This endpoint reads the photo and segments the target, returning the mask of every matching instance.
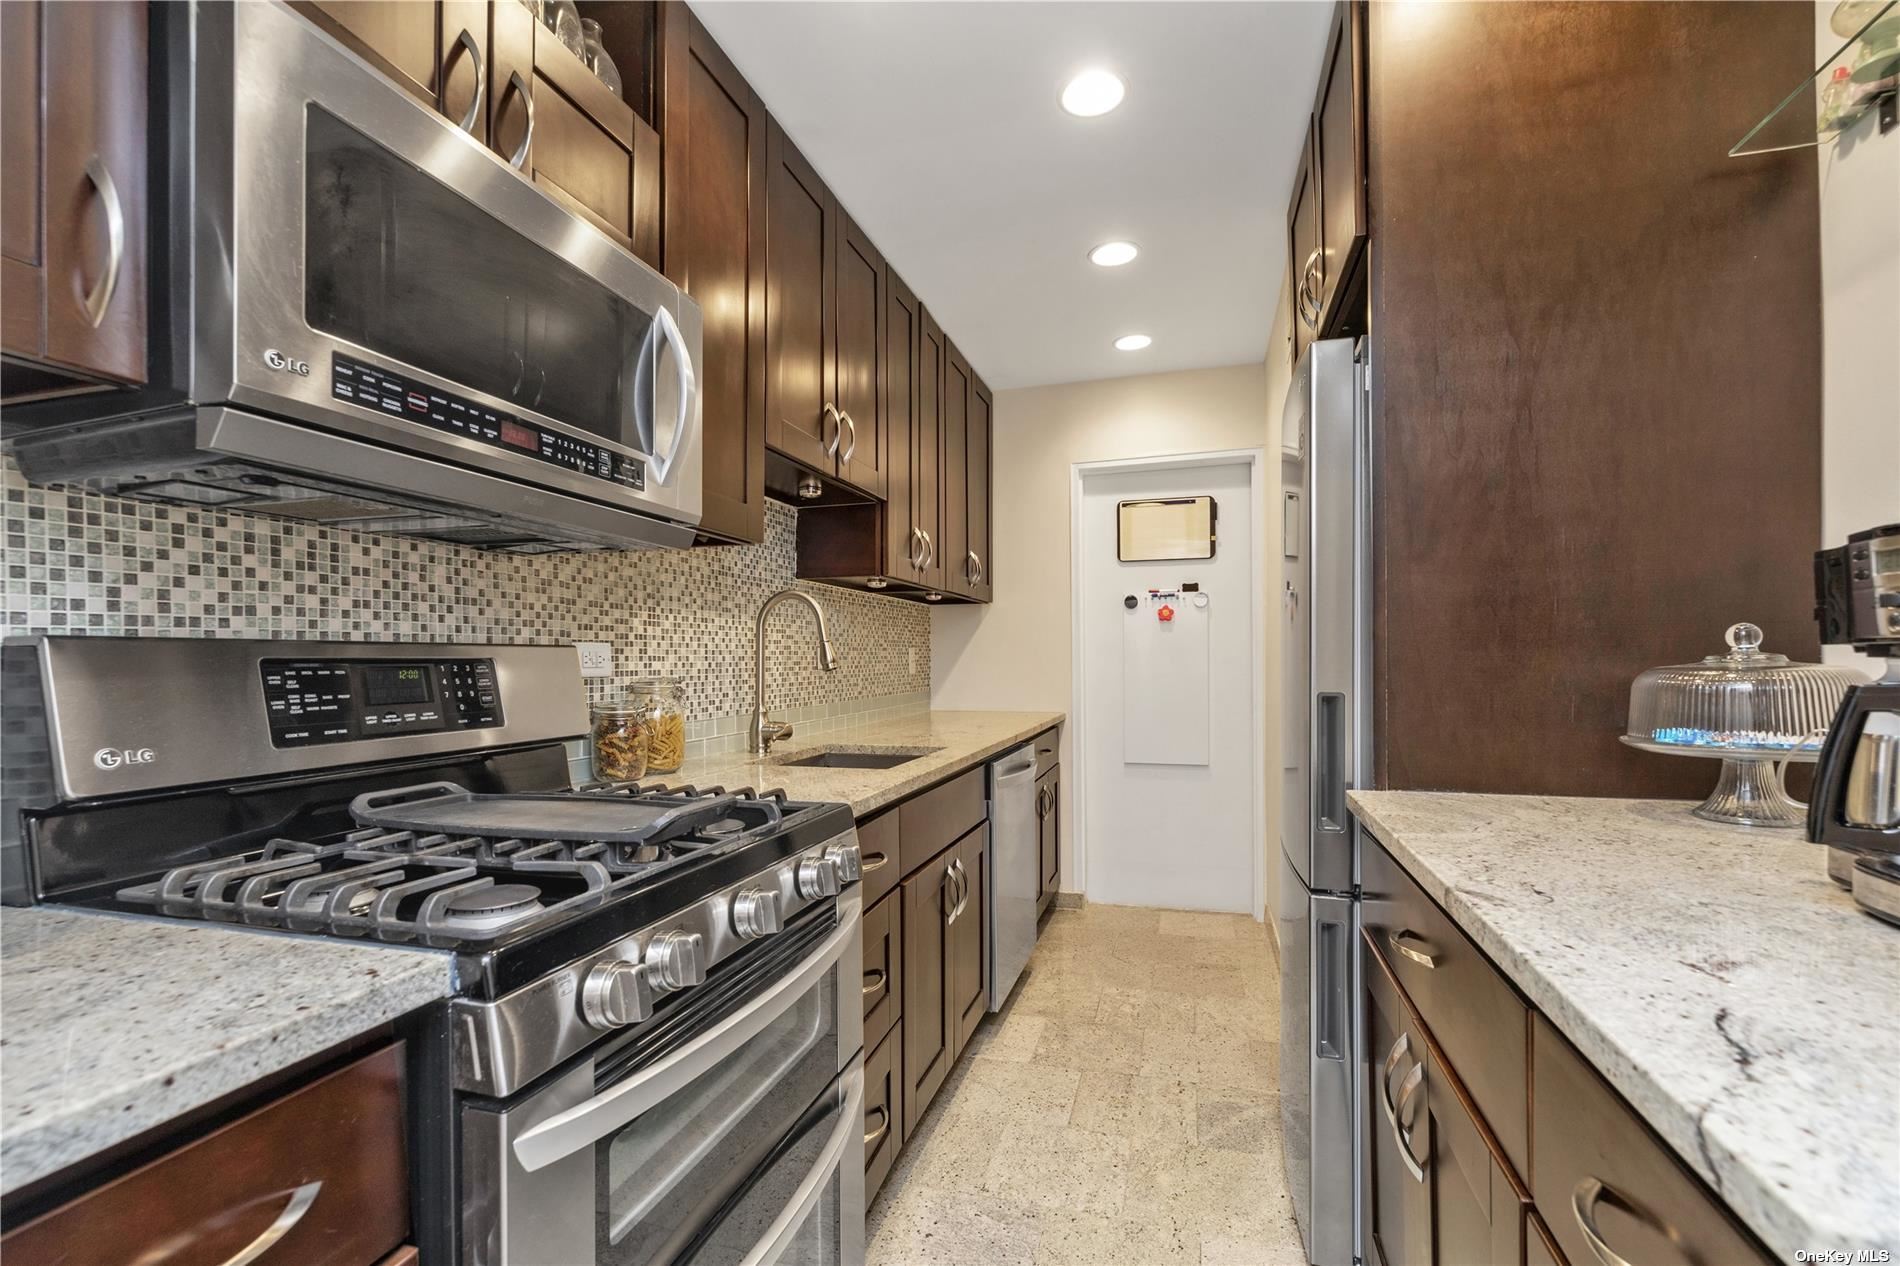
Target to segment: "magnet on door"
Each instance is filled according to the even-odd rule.
[[[1157,616],[1159,621],[1165,623],[1170,622],[1174,619],[1175,613],[1173,607],[1164,603],[1157,609]]]

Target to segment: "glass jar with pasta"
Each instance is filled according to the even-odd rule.
[[[647,772],[657,774],[677,772],[685,760],[686,724],[685,689],[683,679],[676,676],[656,676],[633,681],[628,701],[643,708],[647,739]]]
[[[591,731],[595,778],[608,781],[633,781],[644,777],[648,768],[649,737],[646,705],[630,697],[623,701],[593,705]]]

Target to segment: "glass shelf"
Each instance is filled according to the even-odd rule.
[[[1880,132],[1891,130],[1895,121],[1896,77],[1900,75],[1900,0],[1842,0],[1835,8],[1831,28],[1847,37],[1844,44],[1728,151],[1731,157],[1818,146],[1829,141],[1870,112],[1878,112]]]

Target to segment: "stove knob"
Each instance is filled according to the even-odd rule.
[[[625,1026],[646,1020],[651,1015],[652,993],[644,970],[639,964],[623,961],[614,961],[596,964],[585,978],[581,992],[582,1019],[591,1027],[602,1030]]]
[[[779,932],[782,927],[778,892],[754,889],[739,893],[733,900],[732,921],[736,934],[743,939],[754,939]]]
[[[656,937],[647,948],[644,961],[648,977],[659,991],[666,992],[697,986],[705,980],[705,969],[701,959],[702,935],[675,931]]]
[[[809,858],[799,862],[796,872],[796,883],[799,893],[809,901],[837,895],[840,890],[838,870],[834,862],[827,858]]]
[[[825,860],[832,862],[837,872],[841,884],[860,881],[861,875],[861,850],[857,843],[828,846],[823,855]]]

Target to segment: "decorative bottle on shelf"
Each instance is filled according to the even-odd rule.
[[[583,59],[585,63],[617,98],[623,98],[623,82],[617,67],[601,44],[601,28],[599,22],[593,19],[582,19],[580,23],[583,41]]]
[[[1847,66],[1838,66],[1834,71],[1828,83],[1822,90],[1819,101],[1819,130],[1825,134],[1837,131],[1845,121],[1843,116],[1848,104],[1850,72]]]
[[[545,0],[542,19],[560,42],[578,57],[585,58],[582,21],[573,0]]]

